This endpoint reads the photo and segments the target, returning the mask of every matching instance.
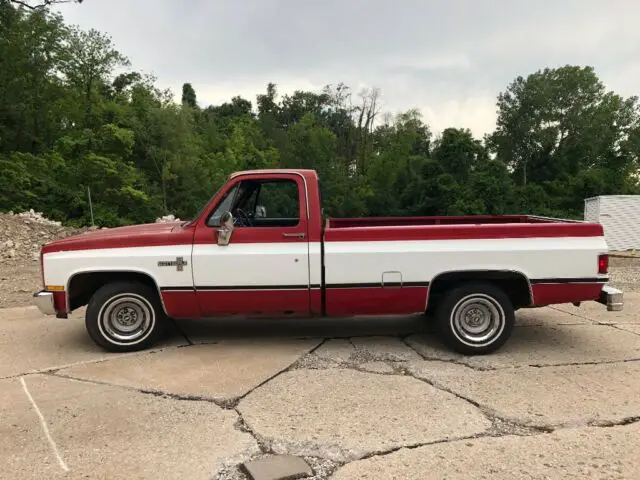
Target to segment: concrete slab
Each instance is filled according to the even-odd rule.
[[[327,370],[296,370],[284,373],[251,393],[241,401],[237,407],[247,424],[275,453],[323,458],[338,462],[351,460],[395,448],[477,434],[489,429],[492,423],[477,409],[467,402],[412,377],[363,373],[353,370],[335,368]]]
[[[607,324],[640,324],[640,292],[624,292],[624,309],[619,312],[610,312],[606,310],[606,307],[596,302],[585,302],[580,307],[576,307],[570,304],[564,304],[553,306],[557,310],[581,316],[592,321]]]
[[[57,460],[42,430],[37,413],[33,410],[18,378],[0,380],[0,465],[2,465],[1,478],[56,478],[65,472],[58,465]]]
[[[373,337],[358,337],[350,339],[355,346],[357,354],[362,357],[385,361],[408,361],[421,359],[417,352],[408,346],[398,338],[386,336],[377,336]]]
[[[516,325],[521,326],[548,326],[565,325],[588,324],[592,324],[592,321],[579,315],[577,312],[563,311],[549,307],[522,309],[516,312]]]
[[[178,326],[189,338],[194,343],[211,343],[229,339],[293,338],[343,338],[380,335],[403,336],[424,331],[426,327],[424,316],[383,317],[371,317],[353,318],[271,319],[218,319],[184,320],[175,321]]]
[[[542,435],[521,437],[509,436],[498,438],[482,438],[470,440],[463,440],[411,449],[403,449],[388,455],[375,457],[351,463],[340,469],[332,476],[332,480],[384,480],[388,479],[421,480],[426,478],[456,480],[485,480],[544,479],[585,479],[589,478],[626,479],[640,478],[640,463],[637,458],[637,453],[640,449],[640,424],[608,428],[570,429]]]
[[[0,378],[56,367],[60,367],[81,362],[88,362],[147,353],[150,351],[125,354],[115,354],[104,351],[90,339],[86,331],[82,311],[75,312],[69,319],[61,319],[41,315],[36,307],[18,307],[0,310]],[[153,350],[186,344],[183,337],[171,337],[157,345]],[[28,355],[24,352],[28,345]]]
[[[199,345],[162,351],[155,354],[118,359],[107,362],[74,366],[60,372],[73,377],[140,389],[192,397],[200,397],[219,400],[233,399],[245,394],[289,366],[321,342],[317,340],[303,339],[299,340],[289,339],[264,339],[260,340],[231,340],[211,345]]]
[[[640,362],[630,362],[615,364],[587,365],[539,368],[522,368],[480,372],[464,366],[446,362],[421,362],[409,364],[409,371],[417,377],[425,379],[440,387],[445,388],[490,409],[501,417],[531,426],[585,426],[591,423],[614,423],[640,415]]]
[[[509,341],[498,351],[486,356],[463,356],[448,350],[434,335],[418,335],[408,337],[407,342],[427,359],[440,360],[451,360],[482,369],[495,369],[525,366],[541,366],[586,363],[610,362],[635,359],[640,359],[640,338],[632,333],[604,325],[565,325],[554,327],[516,327]]]
[[[288,455],[273,455],[244,463],[243,468],[251,480],[293,480],[314,474],[311,468],[302,458]]]
[[[52,439],[70,472],[65,472],[56,461],[38,418],[16,379],[6,380],[0,391],[2,418],[0,425],[0,462],[3,466],[2,474],[10,478],[111,478],[123,475],[128,478],[157,479],[160,471],[160,477],[170,479],[193,478],[210,479],[229,461],[240,462],[259,453],[259,448],[251,435],[234,428],[238,416],[232,411],[226,411],[209,402],[181,401],[138,393],[115,387],[91,384],[43,375],[26,376],[27,387],[46,422]]]

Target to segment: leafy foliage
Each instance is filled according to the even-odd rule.
[[[0,0],[0,210],[37,208],[52,218],[79,225],[91,221],[87,194],[90,189],[96,221],[103,226],[152,221],[156,216],[170,212],[182,218],[193,217],[232,171],[259,168],[313,168],[320,173],[325,213],[334,216],[480,214],[526,213],[581,218],[584,198],[598,194],[639,193],[640,115],[637,98],[624,98],[606,89],[592,68],[575,66],[541,70],[514,80],[497,98],[497,130],[483,139],[476,139],[468,129],[447,128],[436,138],[415,109],[382,118],[376,89],[354,93],[344,84],[330,85],[319,92],[298,91],[280,97],[275,83],[269,83],[254,103],[238,96],[220,105],[200,107],[193,84],[184,83],[179,101],[156,87],[154,78],[130,69],[129,61],[113,44],[109,36],[94,30],[85,31],[65,25],[61,17],[45,8],[56,0],[37,3]]]

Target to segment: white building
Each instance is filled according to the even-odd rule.
[[[609,248],[613,251],[640,250],[640,195],[604,195],[585,199],[584,216],[585,221],[603,224],[605,234],[605,238]]]

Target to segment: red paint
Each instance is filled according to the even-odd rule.
[[[192,245],[194,227],[183,227],[181,223],[154,223],[114,228],[84,233],[62,239],[46,244],[40,253],[45,254],[56,252],[98,249],[121,248],[179,245]]]
[[[599,298],[603,284],[599,283],[551,283],[547,284],[534,284],[531,286],[533,295],[533,304],[538,306],[565,303],[577,302],[595,300]]]
[[[166,312],[170,317],[177,318],[197,318],[202,317],[202,312],[197,301],[196,295],[194,291],[162,291],[161,294],[162,299]]]
[[[574,223],[536,223],[532,224],[494,224],[431,226],[362,227],[326,229],[324,238],[326,242],[373,241],[446,240],[489,239],[515,238],[581,237],[603,236],[603,229],[600,224]]]
[[[69,313],[67,308],[66,291],[53,291],[53,300],[54,306],[56,313]]]
[[[369,287],[367,288],[330,288],[326,290],[326,311],[329,316],[376,315],[392,315],[411,314],[424,311],[427,297],[427,287]]]
[[[308,289],[299,290],[200,290],[197,294],[198,302],[203,313],[207,317],[239,315],[244,316],[264,316],[271,315],[294,316],[308,316],[310,311],[310,293]]]

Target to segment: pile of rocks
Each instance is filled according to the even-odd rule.
[[[172,215],[166,215],[162,217],[157,218],[154,223],[167,223],[180,222],[180,219],[171,214]]]
[[[24,212],[17,214],[17,216],[25,219],[32,222],[48,225],[60,227],[62,224],[58,221],[53,221],[48,219],[43,216],[42,212],[35,212],[32,208],[28,212]],[[7,215],[14,215],[14,213],[10,211]]]
[[[51,241],[79,233],[84,230],[80,230],[62,226],[60,222],[50,220],[43,216],[41,212],[28,211],[16,214],[12,212],[0,214],[0,263],[11,262],[11,263],[32,262],[38,261],[40,249],[42,245]]]

